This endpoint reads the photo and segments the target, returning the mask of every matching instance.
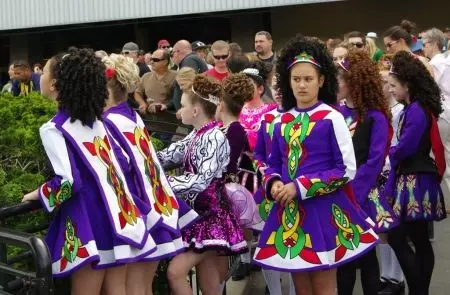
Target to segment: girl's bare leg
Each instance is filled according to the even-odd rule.
[[[94,270],[90,264],[83,267],[73,274],[71,278],[71,295],[82,295],[86,294],[99,295],[101,291],[103,282],[105,275],[105,270]]]

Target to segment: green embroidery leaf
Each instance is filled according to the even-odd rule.
[[[284,258],[287,256],[288,248],[284,245],[283,236],[284,230],[282,226],[280,226],[277,231],[275,237],[275,247],[279,255],[283,258]]]
[[[297,228],[298,239],[296,244],[291,248],[290,253],[290,258],[293,259],[298,256],[303,249],[306,243],[306,236],[302,229],[301,228]]]
[[[353,244],[356,246],[354,247],[359,247],[360,243],[360,233],[356,226],[354,224],[350,224],[350,228],[352,229],[353,233]]]

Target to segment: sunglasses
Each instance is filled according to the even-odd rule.
[[[214,59],[218,60],[222,59],[224,60],[228,58],[229,56],[229,54],[225,55],[213,55]]]
[[[392,41],[385,44],[386,47],[389,48],[390,48],[394,45],[400,41],[398,40],[396,41]]]
[[[360,48],[364,47],[364,44],[360,42],[356,42],[358,43],[350,43],[351,46],[356,47],[360,49]]]
[[[168,46],[162,46],[159,48],[163,49],[167,49],[171,47],[167,45]]]
[[[156,58],[151,58],[151,61],[154,62],[159,62],[164,60],[166,59]]]
[[[122,54],[127,55],[131,53],[130,51],[123,51]]]

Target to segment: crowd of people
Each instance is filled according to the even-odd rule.
[[[10,68],[11,86],[3,89],[19,96],[37,90],[57,103],[58,113],[40,128],[41,139],[55,175],[36,190],[25,195],[22,201],[39,200],[48,212],[55,212],[46,237],[52,259],[54,277],[72,276],[72,294],[152,294],[152,284],[159,261],[170,258],[167,275],[173,295],[188,295],[193,293],[186,278],[191,268],[196,267],[202,295],[222,294],[229,255],[241,255],[241,264],[233,279],[238,280],[250,274],[253,265],[261,268],[270,294],[281,295],[280,273],[289,272],[290,294],[352,295],[359,265],[364,294],[403,294],[406,284],[411,295],[428,295],[435,261],[429,230],[430,223],[447,218],[444,197],[450,195],[450,86],[448,36],[435,27],[416,35],[413,23],[404,20],[401,25],[389,28],[383,36],[386,53],[376,45],[379,37],[374,33],[349,32],[342,39],[331,39],[325,42],[316,37],[298,35],[290,39],[278,52],[274,52],[271,33],[262,31],[255,34],[255,53],[243,53],[239,44],[218,40],[209,46],[200,41],[179,40],[172,47],[167,40],[158,41],[158,49],[151,53],[140,52],[138,44],[126,42],[120,54],[73,48],[50,58],[40,74],[31,69],[26,62],[13,62]],[[174,109],[184,125],[192,126],[192,133],[159,151],[153,148],[150,135],[140,115]],[[183,167],[182,175],[168,175],[167,167]],[[160,137],[170,141],[170,134],[154,134]],[[257,245],[252,258],[252,242],[256,237]]]

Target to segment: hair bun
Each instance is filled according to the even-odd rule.
[[[238,73],[239,74],[234,74],[226,78],[222,83],[224,89],[225,95],[233,97],[233,101],[234,100],[240,104],[243,105],[252,99],[254,94],[254,87],[252,82],[250,78],[246,74]]]
[[[411,35],[414,34],[416,27],[415,23],[412,22],[408,20],[402,20],[400,24],[401,27]]]
[[[195,78],[194,77],[193,86],[194,90],[203,97],[208,97],[208,95],[212,95],[218,97],[218,98],[222,98],[223,94],[223,89],[221,84],[215,80],[201,74],[197,74]]]

